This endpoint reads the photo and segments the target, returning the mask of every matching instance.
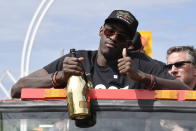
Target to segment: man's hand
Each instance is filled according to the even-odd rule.
[[[64,61],[63,62],[63,67],[62,71],[60,71],[57,75],[57,80],[59,83],[66,82],[67,82],[68,78],[72,75],[77,75],[79,76],[84,74],[83,67],[82,69],[81,62],[85,60],[84,59],[83,57],[78,58],[74,57],[65,57]]]
[[[83,57],[78,58],[72,57],[65,57],[64,61],[63,62],[63,70],[66,76],[67,75],[82,75],[84,72],[81,66],[81,62],[85,60],[84,59]]]
[[[118,60],[118,67],[120,74],[125,75],[134,81],[138,82],[143,80],[145,78],[145,74],[142,72],[134,68],[133,64],[134,64],[131,58],[132,57],[127,56],[127,52],[125,47],[122,52],[122,56],[124,56]]]

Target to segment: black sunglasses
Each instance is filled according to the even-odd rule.
[[[183,66],[184,64],[189,63],[193,63],[190,61],[179,61],[181,62],[177,62],[173,64],[169,64],[165,66],[168,70],[171,70],[173,66],[173,65],[177,68],[179,68]]]

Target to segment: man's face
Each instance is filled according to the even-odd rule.
[[[175,64],[174,65],[170,65],[170,67],[168,71],[170,74],[175,76],[175,77],[188,85],[189,85],[195,81],[196,75],[196,66],[193,65],[190,60],[189,56],[187,52],[173,52],[173,53],[169,55],[167,61],[167,65],[171,64]]]
[[[127,48],[130,42],[131,42],[131,38],[128,32],[130,32],[125,26],[120,23],[112,23],[108,24],[107,24],[102,27],[101,26],[100,33],[100,37],[101,37],[100,41],[100,45],[99,50],[103,56],[107,58],[108,59],[112,60],[121,56],[123,47],[124,48]]]

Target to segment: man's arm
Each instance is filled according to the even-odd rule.
[[[22,87],[23,88],[50,88],[54,86],[52,82],[52,77],[53,73],[49,74],[48,73],[45,69],[41,69],[39,70],[38,70],[32,73],[27,76],[20,79],[14,84],[11,90],[11,94],[12,98],[20,98],[21,94]],[[58,71],[58,72],[55,79],[56,81],[59,85],[60,86],[65,84],[68,78],[67,75],[66,77],[63,71]]]
[[[63,86],[67,81],[70,75],[81,75],[83,74],[83,70],[80,65],[80,61],[81,62],[85,59],[83,58],[65,57],[63,61],[63,67],[61,71],[57,71],[50,74],[46,71],[48,70],[42,69],[38,70],[30,74],[29,75],[18,80],[16,84],[14,84],[11,90],[11,96],[14,98],[20,98],[22,88],[49,88],[55,86]],[[55,78],[53,77],[54,75],[55,72]],[[54,80],[56,83],[56,85],[55,85]]]
[[[148,89],[152,89],[151,88],[155,90],[163,89],[166,90],[188,90],[190,89],[189,86],[188,86],[184,83],[177,79],[172,80],[158,77],[159,76],[154,76],[150,74],[147,74],[136,69],[130,69],[133,71],[127,71],[126,74],[129,78],[136,82],[141,82],[148,85],[146,86]],[[151,82],[150,87],[148,86],[149,84],[149,82]]]
[[[168,90],[166,89],[171,90],[190,90],[189,86],[188,86],[184,83],[179,80],[175,79],[176,80],[171,80],[158,77],[155,77],[155,78],[157,82],[157,87],[154,89],[163,89]]]
[[[25,77],[19,79],[12,87],[11,92],[11,96],[14,98],[20,98],[21,93],[21,89],[24,88],[36,88],[47,87],[51,87],[52,85],[51,78],[51,74],[47,74],[49,73],[44,69],[39,69],[41,70],[36,71]]]
[[[173,80],[161,78],[157,76],[154,76],[150,74],[147,74],[133,67],[134,64],[132,60],[129,56],[126,55],[126,50],[124,49],[122,53],[123,58],[119,59],[118,62],[118,67],[120,74],[125,75],[131,79],[136,82],[144,83],[148,89],[159,89],[182,90],[186,90],[190,88],[185,84],[177,79]]]

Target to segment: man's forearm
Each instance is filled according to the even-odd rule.
[[[171,90],[189,90],[189,87],[187,85],[180,81],[176,79],[177,80],[172,80],[164,79],[159,77],[155,77],[157,84],[157,85],[156,89],[160,89]]]
[[[144,88],[158,90],[158,89],[173,90],[189,90],[189,86],[188,86],[184,83],[179,80],[175,79],[176,80],[171,80],[158,77],[155,76],[150,74],[147,74],[141,71],[137,70],[134,71],[136,72],[130,73],[129,73],[128,77],[133,80],[137,82],[140,82],[145,84],[147,86]]]
[[[15,84],[13,86],[11,90],[11,96],[14,98],[18,98],[20,97],[22,88],[45,88],[52,87],[51,76],[51,74],[48,74],[48,75],[40,77],[26,77],[22,78]]]

